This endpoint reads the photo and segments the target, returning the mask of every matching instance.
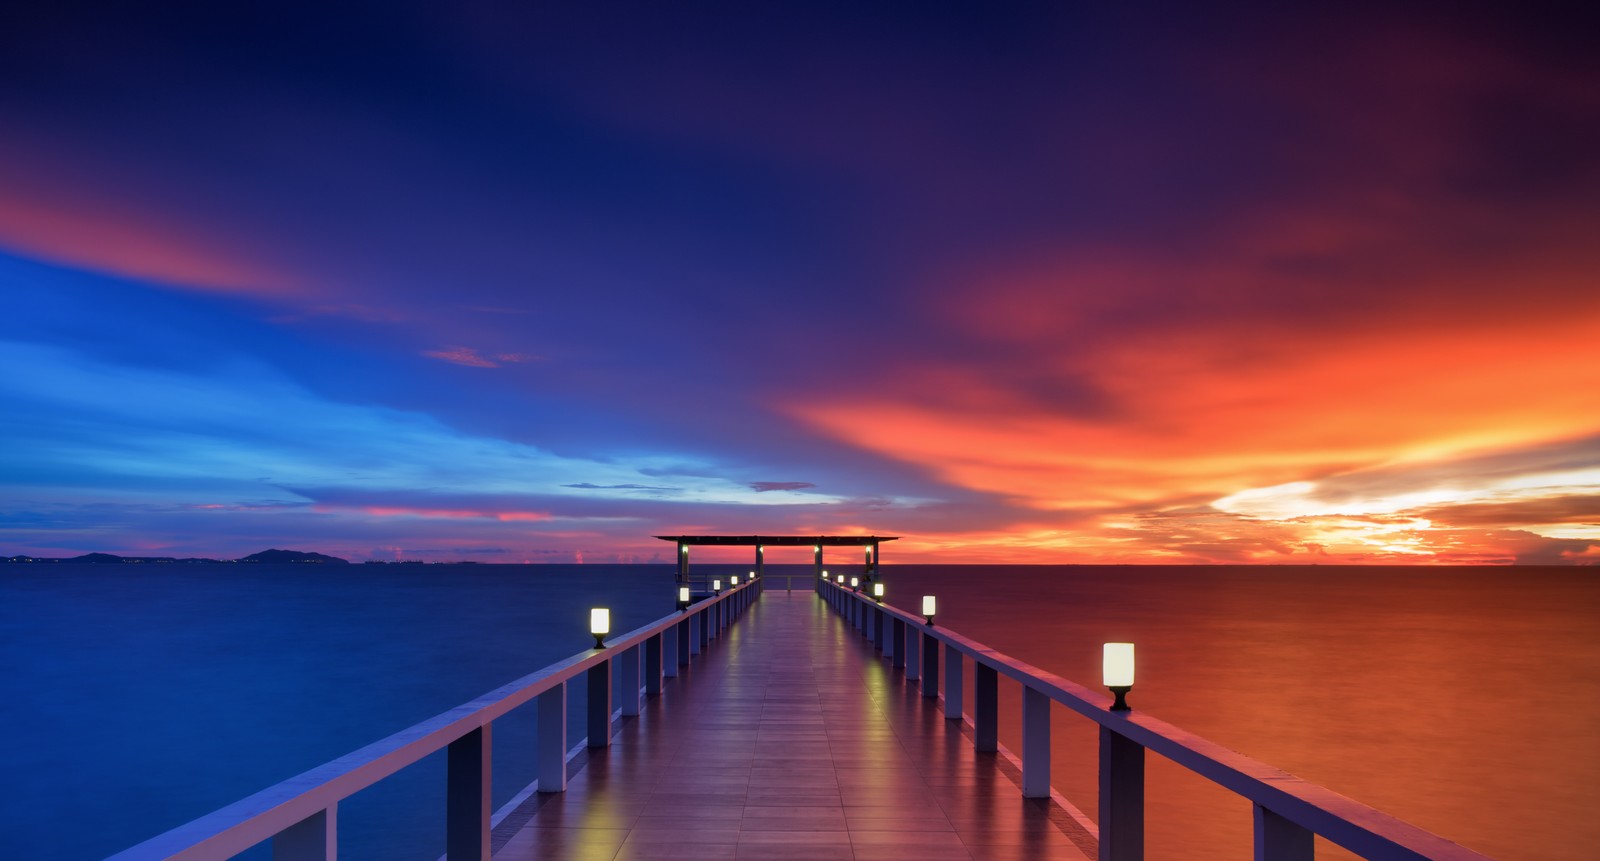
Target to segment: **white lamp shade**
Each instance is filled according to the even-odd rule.
[[[850,583],[852,587],[859,585],[859,579],[856,577],[851,577]]]
[[[1108,687],[1130,687],[1134,684],[1135,672],[1134,643],[1106,643],[1103,647],[1103,684]]]
[[[873,585],[873,593],[875,597],[882,597],[885,592],[884,584],[880,582]]]
[[[730,579],[733,586],[737,586],[739,581],[737,575],[733,575]]]
[[[610,625],[610,613],[608,608],[596,608],[591,609],[590,620],[590,634],[603,635],[609,633]]]
[[[722,587],[722,581],[719,579],[714,579],[712,585],[713,591],[719,591]]]
[[[936,614],[936,600],[935,596],[929,595],[922,596],[922,614],[925,616],[932,616]]]
[[[686,585],[678,588],[678,600],[681,602],[686,603],[690,601],[690,589]]]

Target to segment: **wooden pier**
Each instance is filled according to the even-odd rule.
[[[868,596],[871,591],[818,577],[814,591],[766,592],[760,577],[712,594],[672,614],[502,687],[458,707],[119,853],[109,861],[221,861],[268,841],[275,861],[336,861],[340,802],[437,752],[447,753],[445,861],[560,859],[1039,859],[1144,861],[1144,752],[1155,752],[1251,803],[1256,861],[1313,861],[1315,834],[1373,861],[1491,861],[1486,856],[1139,712],[1114,709],[1110,698]],[[1099,795],[1093,823],[1050,788],[1050,718],[1056,705],[1099,725]],[[491,808],[492,728],[497,719],[533,712],[538,725],[537,781],[497,812]],[[997,689],[1002,679],[1022,686],[1021,750],[1016,758],[997,744]],[[580,747],[566,750],[567,693],[571,682],[585,687],[588,736]],[[971,684],[972,714],[961,708]]]
[[[959,721],[952,721],[841,618],[810,592],[769,592],[691,668],[644,708],[639,718],[621,723],[608,748],[593,750],[561,794],[533,794],[495,830],[496,861],[674,859],[793,859],[879,861],[922,859],[1086,859],[1094,854],[1094,837],[1057,802],[1023,798],[1014,766],[999,754],[975,752]]]

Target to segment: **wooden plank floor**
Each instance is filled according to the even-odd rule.
[[[884,861],[888,859],[1084,859],[1093,841],[1063,809],[1044,800],[1022,799],[1011,764],[995,754],[976,754],[958,721],[945,721],[934,700],[923,698],[873,647],[811,592],[768,592],[658,697],[648,700],[643,715],[618,727],[611,748],[592,751],[563,794],[533,795],[496,829],[496,861],[671,859],[780,859]]]

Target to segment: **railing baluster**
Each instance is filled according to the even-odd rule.
[[[1314,861],[1314,834],[1257,803],[1254,807],[1254,861]]]
[[[659,695],[663,689],[663,634],[656,634],[645,641],[644,659],[645,690],[648,695]]]
[[[662,653],[662,676],[669,678],[677,677],[680,664],[680,643],[679,626],[675,625],[660,633]]]
[[[921,692],[924,697],[933,698],[938,697],[939,683],[939,641],[931,635],[924,633],[921,638],[922,654]]]
[[[964,664],[963,655],[957,650],[946,645],[945,652],[944,686],[945,690],[944,714],[947,719],[960,720],[963,714],[964,698],[963,672]]]
[[[1099,734],[1099,826],[1100,830],[1099,861],[1142,861],[1144,854],[1144,747],[1102,725]]]
[[[685,667],[689,665],[692,652],[691,639],[691,619],[686,616],[674,628],[676,632],[675,637],[678,645],[676,665],[680,667]]]
[[[1048,798],[1050,793],[1050,699],[1045,694],[1030,687],[1023,686],[1023,796],[1029,798]]]
[[[610,743],[610,717],[612,708],[611,697],[610,660],[599,663],[587,671],[587,723],[588,737],[587,746],[591,748],[607,747]]]
[[[537,745],[538,791],[545,793],[564,792],[566,788],[567,685],[563,682],[537,696]]]
[[[998,672],[996,668],[974,661],[974,749],[981,752],[995,752],[998,748]]]
[[[272,837],[272,861],[334,861],[337,854],[337,805],[318,812]]]
[[[897,616],[887,621],[888,634],[884,649],[885,656],[890,658],[892,666],[897,668],[904,666],[903,649],[902,643],[905,627],[904,621]]]
[[[612,660],[619,665],[617,669],[621,699],[619,705],[622,716],[633,717],[639,716],[641,703],[640,690],[641,651],[637,645],[621,651],[620,656]]]
[[[916,681],[920,679],[921,657],[921,633],[913,626],[907,626],[904,637],[903,648],[905,663],[905,678],[909,681]]]
[[[490,781],[491,773],[490,726],[483,726],[470,732],[448,745],[447,754],[446,844],[448,861],[490,861]]]

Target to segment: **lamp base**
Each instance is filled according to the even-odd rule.
[[[929,627],[934,626],[934,621],[932,616],[925,616],[925,625]]]
[[[1131,691],[1131,686],[1109,686],[1109,690],[1113,692],[1115,698],[1113,703],[1108,710],[1113,711],[1131,711],[1131,707],[1127,703],[1125,699],[1126,694]]]
[[[605,649],[606,647],[603,641],[603,635],[594,635],[596,640],[595,649]]]

